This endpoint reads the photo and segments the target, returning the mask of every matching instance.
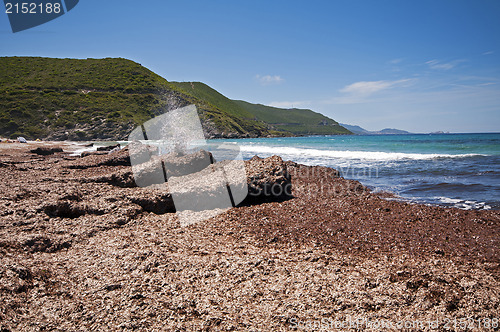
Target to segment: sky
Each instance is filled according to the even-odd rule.
[[[59,18],[29,30],[13,33],[4,10],[0,14],[0,56],[42,56],[62,58],[89,58],[122,57],[138,62],[170,81],[202,81],[230,98],[285,108],[309,108],[343,123],[359,125],[368,130],[394,128],[423,133],[437,131],[464,132],[500,132],[500,0],[369,1],[348,0],[326,1],[230,0],[226,1],[114,0],[81,0],[76,7]]]

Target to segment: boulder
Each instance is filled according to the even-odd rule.
[[[279,156],[275,156],[263,159],[256,156],[249,161],[233,160],[225,160],[211,164],[213,158],[210,152],[201,150],[195,153],[186,155],[175,153],[159,156],[154,156],[147,162],[133,166],[133,171],[129,168],[123,168],[101,176],[84,180],[111,184],[124,188],[141,187],[141,197],[130,198],[132,202],[141,206],[147,211],[158,213],[189,210],[194,211],[201,211],[228,208],[242,204],[257,204],[270,201],[283,200],[291,197],[291,177],[287,170],[287,166]]]
[[[142,190],[136,189],[132,194],[128,195],[129,200],[133,203],[138,205],[145,211],[151,212],[156,214],[160,214],[171,213],[176,211],[173,200],[171,194],[165,191],[160,189],[152,190]]]
[[[113,149],[120,148],[120,144],[115,144],[117,145],[113,145],[107,146],[97,147],[97,151],[112,151]]]
[[[110,174],[95,177],[88,179],[82,179],[82,182],[90,182],[107,183],[117,187],[126,188],[132,188],[137,187],[132,171],[129,169],[124,170],[119,170]]]
[[[110,153],[101,151],[94,152],[82,153],[81,158],[80,158],[65,166],[66,167],[72,169],[85,169],[94,167],[105,166],[131,166],[129,154],[127,147],[122,149]]]
[[[62,148],[58,147],[38,147],[38,148],[30,150],[31,153],[34,153],[40,155],[51,155],[55,153],[63,152]]]
[[[85,151],[80,154],[80,157],[85,157],[95,155],[107,155],[108,153],[109,152],[101,151]]]
[[[199,172],[207,167],[214,161],[211,153],[204,150],[199,151],[191,154],[183,154],[179,152],[173,152],[165,155],[153,156],[147,161],[144,157],[137,158],[135,153],[131,153],[131,160],[133,168],[133,172],[135,180],[138,186],[145,187],[156,184],[160,184],[166,182],[169,178],[182,176]]]
[[[263,159],[257,156],[245,162],[247,177],[247,182],[249,190],[249,195],[248,199],[251,201],[263,201],[279,199],[286,199],[292,197],[291,190],[291,177],[288,171],[286,163],[282,159],[280,156],[274,156]]]

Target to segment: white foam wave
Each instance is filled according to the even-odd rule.
[[[460,158],[478,156],[482,156],[479,154],[460,154],[456,155],[448,154],[432,154],[410,153],[391,152],[371,151],[353,151],[331,150],[325,150],[290,147],[277,147],[253,145],[240,145],[241,151],[246,152],[272,154],[303,157],[320,157],[350,159],[383,161],[398,160],[402,160],[406,159],[411,160],[427,160],[439,158]]]
[[[455,199],[441,196],[442,197],[436,197],[440,203],[453,206],[461,209],[468,210],[487,210],[491,209],[491,206],[486,204],[486,202],[480,202],[476,201],[468,200]]]
[[[441,203],[450,204],[456,204],[463,201],[460,199],[456,199],[445,197],[441,196],[443,197],[437,197],[437,198]]]
[[[83,147],[76,149],[70,153],[70,156],[79,156],[84,152],[92,152],[97,150],[97,147],[95,146],[91,147]]]

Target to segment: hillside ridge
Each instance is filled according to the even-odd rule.
[[[287,136],[325,134],[320,125],[317,131],[312,127],[307,130],[297,130],[292,126],[286,128],[269,123],[261,116],[256,116],[249,106],[236,101],[231,100],[207,85],[199,82],[170,82],[140,64],[133,61],[121,58],[87,59],[64,59],[37,57],[0,57],[0,136],[11,137],[23,136],[29,139],[64,140],[125,140],[135,127],[156,116],[177,108],[193,104],[197,106],[203,129],[206,138],[233,138]],[[344,134],[350,133],[340,126],[330,134]]]

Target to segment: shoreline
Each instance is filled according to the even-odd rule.
[[[98,147],[104,147],[117,144],[120,144],[122,149],[127,145],[122,143],[128,141],[28,141],[28,143],[11,142],[7,144],[3,139],[0,143],[0,150],[7,148],[19,148],[26,147],[26,144],[32,144],[38,147],[60,147],[71,156],[79,156],[83,153],[88,152],[92,153],[96,151]],[[462,202],[466,202],[467,198],[461,199],[456,199],[444,197],[444,201],[439,203],[422,200],[415,197],[408,197],[400,196],[396,193],[385,190],[375,190],[375,192],[384,195],[388,194],[393,200],[410,204],[419,204],[429,206],[437,206],[445,208],[457,208],[463,210],[489,210],[500,211],[500,206],[497,208],[486,205],[487,209],[481,205],[477,207],[473,207],[462,204],[464,207],[457,206],[453,201]],[[422,136],[427,134],[418,134]],[[314,167],[315,165],[309,165]]]
[[[283,162],[286,172],[291,175],[293,197],[238,206],[205,221],[181,228],[175,214],[161,209],[165,197],[161,192],[119,185],[131,168],[126,163],[126,151],[80,157],[58,152],[44,156],[29,152],[31,146],[24,144],[13,149],[0,148],[0,173],[2,177],[0,203],[0,325],[3,329],[61,328],[70,330],[132,328],[141,330],[162,329],[239,329],[288,330],[298,323],[302,326],[326,319],[342,322],[354,317],[371,321],[438,321],[439,328],[444,328],[446,321],[465,317],[492,319],[498,316],[500,284],[500,211],[472,211],[411,204],[387,200],[355,181],[343,179],[332,168]]]

